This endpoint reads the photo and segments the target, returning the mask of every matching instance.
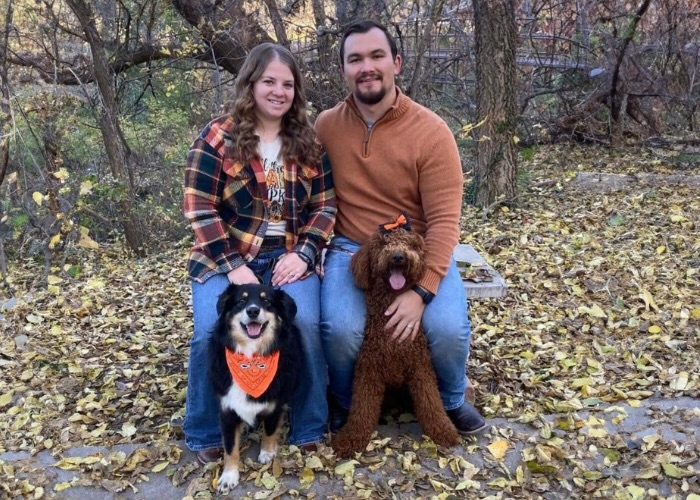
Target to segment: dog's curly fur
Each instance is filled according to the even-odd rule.
[[[443,408],[438,389],[437,380],[422,327],[414,340],[399,342],[391,338],[391,332],[384,330],[388,318],[384,313],[393,300],[401,293],[411,288],[423,274],[425,269],[423,237],[409,230],[399,228],[394,230],[375,233],[370,239],[352,258],[351,269],[358,287],[366,291],[367,317],[364,339],[355,368],[352,401],[347,423],[332,439],[332,447],[339,457],[348,457],[365,449],[379,420],[383,398],[387,387],[407,385],[413,402],[415,413],[424,433],[441,446],[453,446],[459,442],[459,434]],[[406,282],[397,291],[389,279],[392,274],[403,273]]]

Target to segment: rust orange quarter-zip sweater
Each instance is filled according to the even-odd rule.
[[[329,157],[337,199],[337,215],[335,232],[362,244],[376,231],[378,226],[406,211],[412,219],[412,227],[426,239],[427,270],[419,284],[435,294],[441,278],[445,276],[454,248],[458,242],[463,188],[463,178],[458,150],[452,133],[445,122],[433,112],[411,100],[397,88],[397,98],[391,109],[369,129],[351,96],[331,109],[323,112],[317,118],[315,126],[318,137]]]

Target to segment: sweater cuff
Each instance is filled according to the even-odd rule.
[[[313,246],[308,240],[304,243],[295,245],[293,252],[298,254],[309,266],[312,270],[316,262],[317,251],[315,246]]]
[[[223,255],[219,257],[216,261],[217,267],[217,271],[220,273],[225,274],[232,270],[247,264],[240,254],[236,252],[230,255]]]
[[[439,274],[435,272],[430,270],[426,270],[422,278],[417,284],[433,294],[437,294],[437,290],[439,285],[442,278]]]

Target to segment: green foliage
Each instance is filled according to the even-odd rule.
[[[534,146],[529,146],[522,149],[520,152],[521,159],[525,161],[530,161],[533,159],[536,152],[536,146],[532,145]]]

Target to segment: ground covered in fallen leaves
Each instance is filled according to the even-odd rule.
[[[342,463],[328,450],[301,461],[284,456],[265,475],[248,468],[260,484],[260,498],[272,498],[284,475],[294,475],[301,481],[300,496],[317,477],[344,476],[361,466],[374,473],[393,460],[399,483],[393,483],[404,498],[489,495],[529,499],[553,491],[567,491],[574,496],[619,494],[619,498],[641,498],[654,494],[654,481],[671,479],[669,494],[679,498],[700,494],[697,477],[698,447],[696,443],[647,443],[632,450],[578,414],[611,404],[640,406],[649,398],[700,397],[700,191],[680,186],[644,186],[617,192],[583,191],[572,185],[577,171],[618,173],[639,172],[699,174],[699,163],[675,162],[646,150],[608,152],[603,150],[562,145],[541,148],[522,165],[521,190],[517,206],[499,207],[485,219],[477,208],[464,206],[461,240],[474,246],[506,279],[509,289],[506,299],[471,302],[473,334],[469,373],[477,394],[477,406],[490,418],[505,418],[532,426],[532,439],[521,439],[521,462],[515,474],[496,474],[498,467],[480,468],[470,464],[469,454],[458,456],[402,438],[376,441],[373,463]],[[180,465],[180,449],[172,443],[183,437],[176,423],[184,414],[187,344],[192,326],[184,264],[189,241],[183,241],[146,259],[132,260],[116,244],[93,251],[75,249],[52,271],[47,284],[40,281],[42,263],[31,258],[11,262],[9,281],[19,301],[0,321],[0,452],[51,450],[60,464],[63,450],[73,447],[149,443],[152,451],[63,464],[84,472],[84,478],[115,492],[144,478],[144,474],[170,467],[175,481],[193,481],[192,496],[209,495],[214,470]],[[40,497],[48,480],[41,470],[20,469],[0,462],[0,495]],[[634,461],[642,474],[631,482],[581,466],[581,453],[603,453],[606,466]],[[495,465],[518,439],[505,428],[492,430],[493,440],[482,450]],[[346,498],[392,497],[374,482],[346,479]],[[420,471],[421,449],[450,473],[437,477]],[[566,438],[555,437],[540,416],[558,414],[553,427]],[[608,420],[625,417],[622,410],[596,418]],[[7,291],[0,288],[0,300],[8,300]],[[480,446],[468,440],[465,451]]]

